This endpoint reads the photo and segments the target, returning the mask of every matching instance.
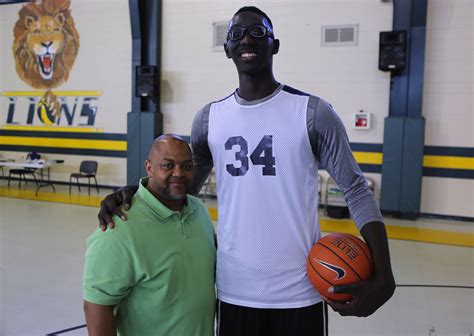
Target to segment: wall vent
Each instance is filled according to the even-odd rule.
[[[214,22],[213,25],[213,49],[217,51],[224,51],[223,46],[226,41],[227,33],[227,27],[228,23],[226,22]]]
[[[322,33],[322,46],[326,47],[329,46],[357,46],[358,38],[358,25],[349,25],[327,26],[323,26],[321,31]]]

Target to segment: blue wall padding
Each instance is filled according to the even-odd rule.
[[[127,116],[127,141],[128,145],[127,150],[127,185],[138,185],[139,178],[146,176],[146,173],[144,163],[148,156],[148,152],[149,148],[156,136],[161,135],[162,130],[163,118],[162,113],[150,112],[130,112]]]
[[[400,213],[405,217],[416,217],[420,213],[422,180],[423,170],[424,138],[425,118],[406,118],[404,124],[404,135],[403,154],[401,176],[400,207]]]
[[[423,170],[424,138],[424,134],[425,122],[424,118],[392,117],[386,117],[385,122],[382,174],[382,187],[381,192],[380,207],[382,211],[392,212],[397,213],[405,217],[416,217],[420,211],[421,189]]]
[[[394,116],[385,118],[384,129],[384,139],[383,154],[382,175],[381,190],[380,207],[382,211],[398,212],[400,208],[401,185],[400,181],[403,161],[403,139],[405,118]]]

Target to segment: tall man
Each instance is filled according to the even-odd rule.
[[[88,240],[84,277],[84,307],[89,335],[136,335],[179,335],[214,336],[215,294],[215,251],[213,227],[206,209],[200,201],[186,192],[193,182],[193,167],[191,151],[187,143],[174,135],[164,135],[154,140],[145,164],[148,177],[141,180],[138,191],[132,198],[133,207],[127,214],[129,223],[123,223],[119,218],[114,218],[117,228],[104,234],[99,229]]]
[[[337,293],[351,293],[355,299],[347,303],[330,302],[331,306],[342,315],[367,316],[373,313],[393,295],[395,285],[391,267],[386,233],[381,214],[363,175],[353,157],[343,124],[329,103],[318,97],[304,93],[278,82],[273,75],[272,57],[279,52],[280,42],[275,36],[271,19],[257,7],[243,7],[237,11],[229,23],[227,41],[224,47],[227,57],[233,60],[238,74],[239,87],[233,94],[221,100],[207,105],[198,112],[194,120],[191,137],[195,164],[195,193],[199,190],[214,165],[216,173],[218,208],[217,258],[218,330],[219,336],[238,335],[327,335],[327,312],[321,298],[308,281],[305,268],[307,255],[311,247],[321,236],[317,215],[317,174],[319,165],[324,167],[342,189],[353,218],[372,253],[374,274],[371,279],[354,284],[330,288]],[[115,204],[123,201],[128,208],[127,194],[125,190],[108,197],[104,202],[99,216],[101,227],[113,226],[109,213],[123,214]]]

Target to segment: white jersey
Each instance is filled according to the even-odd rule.
[[[309,250],[320,237],[320,231],[317,213],[318,167],[319,160],[314,156],[315,145],[311,143],[308,119],[309,101],[311,97],[281,85],[272,95],[258,101],[246,102],[235,94],[209,105],[197,116],[193,125],[193,148],[200,161],[209,161],[205,170],[215,166],[218,204],[217,260],[216,279],[219,299],[225,302],[242,306],[260,308],[291,308],[304,307],[318,302],[322,299],[309,282],[306,272],[306,261]]]

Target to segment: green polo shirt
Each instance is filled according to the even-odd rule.
[[[114,216],[115,228],[103,232],[98,229],[88,238],[83,283],[84,299],[89,302],[102,305],[115,305],[116,324],[119,335],[153,336],[151,335],[196,336],[214,335],[215,291],[215,257],[214,230],[206,208],[197,198],[187,195],[187,203],[182,212],[175,212],[167,208],[148,191],[145,186],[148,180],[145,178],[140,181],[139,189],[133,199],[131,209],[126,213],[128,220],[125,222]]]

